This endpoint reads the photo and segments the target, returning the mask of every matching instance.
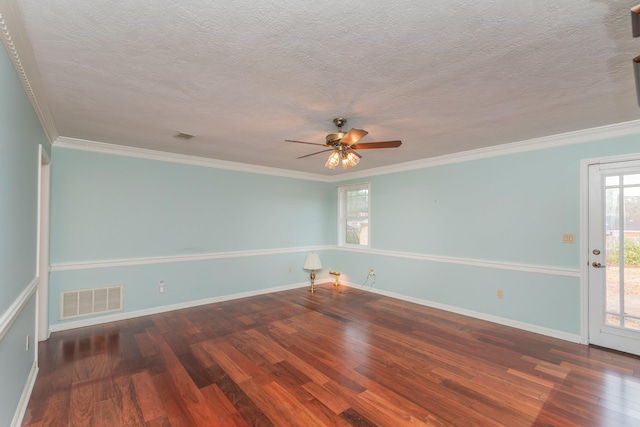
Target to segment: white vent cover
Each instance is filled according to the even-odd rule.
[[[118,311],[122,310],[123,294],[123,285],[113,287],[88,289],[72,291],[62,291],[60,297],[60,320],[108,312]]]

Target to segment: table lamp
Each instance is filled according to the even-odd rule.
[[[315,270],[321,270],[322,266],[319,256],[315,252],[310,252],[307,256],[303,268],[306,270],[311,270],[310,277],[310,281],[311,283],[310,288],[310,292],[315,292],[314,282],[315,278]]]

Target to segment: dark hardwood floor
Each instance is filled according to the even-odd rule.
[[[349,288],[337,289],[326,283],[314,295],[300,289],[198,307],[53,334],[40,348],[40,370],[22,426],[420,426],[640,426],[640,358],[567,342]]]

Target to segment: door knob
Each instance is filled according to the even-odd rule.
[[[606,268],[606,266],[601,265],[601,263],[595,261],[591,263],[594,268]]]

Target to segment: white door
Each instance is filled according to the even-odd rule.
[[[640,161],[625,162],[607,163],[589,166],[589,273],[588,277],[589,299],[589,343],[621,351],[640,355]]]
[[[37,316],[37,340],[42,341],[49,338],[48,306],[49,300],[48,294],[49,260],[49,236],[50,230],[49,223],[50,201],[50,158],[40,145],[39,151],[41,159],[39,173],[40,178],[39,185],[39,208],[38,231],[38,254],[37,269],[39,280],[37,299],[38,303]]]

